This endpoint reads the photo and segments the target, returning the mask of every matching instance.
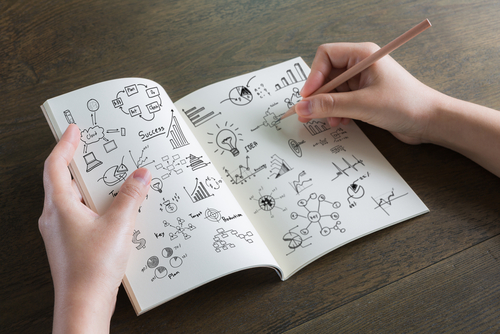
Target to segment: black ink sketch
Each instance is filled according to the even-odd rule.
[[[298,156],[298,157],[302,157],[302,151],[300,147],[300,145],[301,145],[305,143],[305,139],[300,142],[295,141],[294,139],[290,139],[288,142],[289,146],[294,154]]]
[[[151,189],[160,193],[162,193],[163,185],[163,183],[161,179],[159,178],[153,178],[151,181],[150,185]]]
[[[337,209],[342,205],[338,202],[331,202],[327,201],[325,195],[322,194],[318,196],[316,193],[312,193],[307,200],[303,199],[299,200],[297,204],[301,207],[305,208],[307,212],[307,216],[300,215],[296,212],[292,212],[290,217],[294,220],[300,217],[307,219],[309,223],[306,227],[300,230],[301,235],[308,235],[310,226],[313,224],[317,224],[321,235],[326,236],[330,234],[332,230],[338,230],[343,234],[346,230],[338,226],[342,223],[338,221],[339,215],[336,211],[332,211],[327,206],[321,205],[324,203],[329,203],[332,209]],[[329,217],[337,223],[332,227],[326,226],[321,223],[321,220],[326,217]],[[322,211],[330,212],[327,214],[322,214]],[[314,199],[314,203],[310,201]]]
[[[330,133],[330,134],[333,138],[335,143],[340,142],[343,140],[348,139],[347,133],[348,132],[341,128],[337,128],[336,130]]]
[[[180,155],[176,154],[171,157],[167,155],[162,157],[162,162],[158,164],[155,165],[156,170],[162,170],[165,172],[162,176],[161,174],[161,179],[164,180],[169,177],[173,175],[174,173],[177,175],[182,173],[183,172],[182,165],[186,165],[186,161],[184,159],[180,159]]]
[[[220,102],[221,104],[226,101],[231,101],[234,105],[241,106],[248,105],[253,100],[253,96],[249,88],[250,81],[254,78],[256,77],[254,76],[248,80],[246,86],[237,86],[230,90],[228,98]]]
[[[109,141],[103,144],[104,150],[105,148],[106,153],[109,153],[114,150],[117,149],[117,146],[114,140],[109,140]]]
[[[363,187],[355,183],[359,180],[356,180],[347,187],[347,194],[349,195],[348,199],[349,207],[352,208],[356,205],[356,201],[353,200],[358,199],[359,199],[363,197],[365,195],[365,191]]]
[[[219,148],[222,150],[221,155],[226,151],[230,152],[235,158],[240,153],[237,147],[237,142],[244,140],[238,137],[241,136],[241,133],[235,133],[240,129],[238,128],[234,129],[234,131],[230,129],[234,124],[228,125],[227,121],[224,126],[226,127],[219,131],[216,137],[215,143],[218,147],[214,152],[215,153],[219,151]],[[214,142],[210,140],[209,144],[214,144]],[[215,133],[207,133],[213,136]],[[221,127],[217,124],[216,124],[217,128]]]
[[[304,126],[312,136],[316,135],[322,132],[326,131],[330,129],[329,125],[324,121],[322,120],[318,120],[314,119],[310,121],[302,125],[304,125]]]
[[[302,236],[297,233],[291,231],[298,227],[298,225],[289,230],[283,237],[283,241],[288,242],[288,248],[292,249],[292,251],[286,254],[287,256],[294,252],[298,247],[304,248],[309,246],[313,243],[306,244],[308,245],[303,245],[304,241],[305,241],[311,238],[313,236],[310,236],[306,238],[302,238]]]
[[[98,110],[99,109],[99,105],[98,101],[94,99],[90,99],[87,103],[87,107],[89,111],[94,112]]]
[[[181,129],[176,117],[174,114],[174,110],[172,108],[171,112],[172,112],[171,122],[169,126],[167,137],[171,136],[170,142],[172,146],[173,150],[184,146],[190,145]]]
[[[175,226],[164,220],[163,223],[165,227],[170,227],[176,230],[175,231],[174,233],[170,232],[169,234],[170,238],[171,241],[175,239],[180,235],[178,234],[182,234],[184,238],[184,241],[192,237],[185,231],[192,231],[197,228],[196,227],[190,223],[185,227],[184,226],[185,220],[179,217],[177,219],[177,226]]]
[[[283,113],[279,115],[277,115],[273,112],[269,110],[272,110],[270,109],[278,105],[277,101],[276,103],[271,104],[269,108],[266,111],[263,117],[264,121],[255,128],[251,129],[252,132],[258,129],[262,126],[273,128],[273,127],[278,131],[282,129],[279,127],[280,121],[281,123],[281,118],[280,118]]]
[[[352,156],[356,161],[353,165],[344,158],[342,158],[342,159],[347,167],[343,169],[341,169],[338,165],[333,162],[332,163],[335,167],[337,169],[336,176],[330,181],[333,181],[337,179],[339,177],[343,175],[349,176],[346,171],[352,168],[354,170],[357,172],[359,170],[355,167],[359,164],[365,166],[362,160],[357,159],[353,154]]]
[[[372,198],[372,200],[376,203],[376,207],[373,209],[377,209],[379,208],[383,211],[389,216],[390,216],[389,212],[383,207],[386,206],[392,206],[393,202],[398,199],[407,195],[409,194],[407,193],[406,193],[396,196],[393,187],[391,191]]]
[[[295,88],[294,86],[292,96],[291,94],[290,98],[285,98],[284,102],[286,103],[288,109],[292,107],[297,103],[301,101],[302,97],[300,94],[299,90],[296,86]]]
[[[176,268],[180,267],[183,263],[183,261],[181,257],[177,256],[173,256],[169,261],[170,265],[172,268]]]
[[[217,113],[213,111],[207,112],[205,112],[205,107],[198,108],[194,107],[191,108],[187,110],[187,111],[183,109],[182,110],[194,126],[197,127],[201,125],[219,115],[221,115],[221,112]]]
[[[147,267],[151,268],[156,268],[158,266],[159,262],[159,258],[156,256],[151,256],[147,261]]]
[[[155,277],[152,278],[151,281],[154,281],[156,278],[161,279],[167,276],[168,272],[166,268],[163,266],[158,266],[155,270]]]
[[[299,194],[306,189],[312,186],[312,178],[306,179],[301,179],[307,174],[305,173],[307,172],[303,171],[299,173],[296,181],[294,180],[293,182],[289,183],[292,187],[298,196],[298,194]]]
[[[203,157],[197,157],[191,154],[185,159],[189,159],[189,164],[185,167],[191,167],[192,171],[194,171],[202,168],[205,167],[211,163],[212,162],[204,162],[201,158]]]
[[[66,110],[64,111],[63,112],[63,113],[67,122],[69,123],[67,124],[76,124],[76,122],[75,122],[71,112],[70,110]]]
[[[267,96],[271,96],[271,94],[268,90],[264,85],[262,82],[260,85],[255,88],[254,89],[255,93],[262,99],[263,98],[267,95]]]
[[[205,218],[212,222],[220,222],[222,216],[219,210],[218,210],[211,208],[207,208],[205,211]]]
[[[198,178],[196,178],[196,183],[194,188],[192,192],[190,192],[184,187],[185,190],[188,195],[191,199],[193,203],[195,203],[202,200],[207,198],[213,196],[213,194],[210,194],[203,183],[198,181]]]
[[[95,156],[93,152],[92,152],[85,154],[83,157],[86,164],[86,171],[87,173],[91,171],[102,164],[102,161],[98,160]]]
[[[141,84],[134,84],[124,87],[124,90],[118,92],[115,99],[111,101],[114,108],[119,108],[123,113],[132,117],[138,117],[146,121],[151,121],[155,118],[155,114],[161,110],[162,103],[159,89],[156,87],[148,88],[147,85]],[[152,101],[148,103],[142,108],[138,105],[134,105],[136,99],[132,97],[137,94],[140,94],[145,91],[147,98],[152,99]],[[129,103],[133,105],[129,107],[125,105]],[[123,94],[123,98],[119,96]]]
[[[246,156],[245,166],[239,165],[235,170],[229,171],[227,168],[223,167],[224,172],[225,171],[226,175],[230,180],[232,184],[241,184],[245,182],[253,176],[254,176],[259,172],[268,167],[264,164],[254,169],[250,167],[249,162],[249,156]]]
[[[346,150],[342,145],[338,145],[334,147],[333,147],[330,149],[331,153],[336,154],[337,154],[343,151],[344,152],[346,152]]]
[[[219,253],[224,250],[227,250],[235,247],[236,245],[232,243],[227,242],[227,240],[244,240],[248,243],[253,243],[253,240],[250,238],[254,235],[251,231],[247,231],[245,234],[241,234],[236,230],[232,229],[227,231],[222,228],[219,228],[215,231],[218,233],[214,235],[213,239],[214,241],[213,246],[216,252]],[[229,237],[232,239],[227,239]]]
[[[272,159],[270,165],[270,174],[268,178],[274,177],[276,179],[280,177],[293,169],[287,162],[275,154],[270,158]]]
[[[300,64],[301,63],[295,63],[294,65],[294,69],[288,69],[286,72],[286,78],[285,76],[281,78],[281,82],[275,85],[275,87],[276,91],[289,86],[306,80],[307,78],[306,74],[305,73]]]
[[[129,152],[130,156],[136,167],[137,168],[139,168],[146,167],[146,166],[155,162],[155,160],[149,161],[149,157],[145,156],[145,152],[148,148],[149,150],[149,144],[142,148],[141,155],[135,160],[130,149]]]
[[[168,258],[172,256],[173,252],[173,249],[169,247],[165,247],[162,251],[162,255],[164,258]]]
[[[138,239],[138,234],[139,236],[140,232],[139,230],[134,230],[133,235],[132,242],[135,244],[137,244],[136,249],[139,250],[145,248],[146,248],[146,240],[143,238]]]
[[[328,142],[326,138],[322,139],[320,139],[319,142],[318,142],[314,144],[313,143],[313,147],[315,147],[319,145],[323,146],[327,144],[328,144]]]
[[[207,176],[207,177],[205,180],[206,187],[207,186],[211,188],[211,189],[216,190],[220,189],[220,184],[224,181],[220,180],[216,180],[215,178]]]
[[[82,130],[80,140],[85,144],[83,150],[83,154],[87,153],[87,149],[90,144],[96,143],[102,139],[107,142],[108,140],[109,139],[105,138],[104,132],[104,128],[103,128],[98,125],[94,124],[95,125],[87,129]]]
[[[276,200],[281,199],[285,197],[285,194],[282,195],[277,197],[273,196],[273,193],[278,190],[275,188],[273,189],[270,194],[262,194],[263,188],[262,186],[260,189],[259,187],[259,195],[257,199],[253,194],[250,198],[250,200],[254,200],[258,202],[259,209],[255,210],[253,214],[257,214],[260,211],[266,211],[270,213],[271,218],[275,218],[272,212],[273,209],[279,209],[283,211],[285,211],[288,209],[276,206]]]
[[[102,177],[97,180],[97,182],[101,180],[102,179],[104,183],[108,186],[113,186],[125,180],[127,176],[128,169],[123,163],[123,161],[124,157],[123,156],[121,162],[119,165],[115,165],[107,169]]]
[[[173,213],[177,211],[177,205],[169,200],[165,200],[165,198],[163,198],[163,201],[164,202],[160,203],[160,211],[165,211],[168,213]]]
[[[113,133],[120,133],[121,136],[126,136],[126,128],[121,127],[120,129],[110,129],[106,130],[106,133],[110,134]]]

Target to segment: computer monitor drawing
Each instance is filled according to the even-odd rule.
[[[84,159],[87,167],[86,168],[86,172],[90,172],[91,171],[95,168],[102,164],[102,161],[98,160],[95,156],[93,152],[91,152],[83,156]]]

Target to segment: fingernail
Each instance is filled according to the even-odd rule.
[[[141,169],[137,169],[133,174],[133,178],[139,181],[144,185],[148,185],[150,182],[151,178],[151,174],[149,170],[145,168],[139,168]]]
[[[312,114],[311,110],[310,109],[310,102],[306,100],[301,100],[303,101],[298,102],[295,106],[296,113],[301,116],[308,116]]]

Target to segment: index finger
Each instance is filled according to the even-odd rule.
[[[50,193],[62,191],[72,191],[71,176],[67,167],[70,163],[78,146],[80,139],[80,132],[78,127],[74,124],[70,124],[46,160],[44,166],[44,187],[46,192]]]
[[[367,57],[375,51],[378,47],[372,43],[331,43],[321,45],[317,51],[311,67],[311,72],[300,93],[304,97],[309,96],[317,90],[328,81],[336,77],[346,70]]]

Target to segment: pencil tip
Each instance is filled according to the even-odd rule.
[[[294,108],[293,107],[291,108],[285,113],[281,116],[280,120],[282,120],[294,114],[295,112]]]

